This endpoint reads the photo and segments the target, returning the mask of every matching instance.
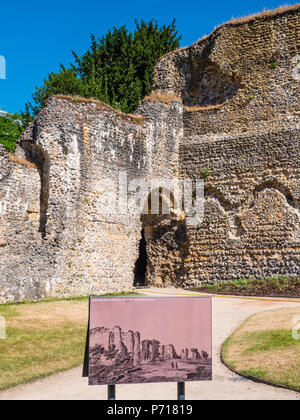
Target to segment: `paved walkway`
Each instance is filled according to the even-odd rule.
[[[284,307],[298,307],[300,316],[300,301],[289,299],[251,299],[220,297],[213,297],[213,382],[186,382],[186,399],[211,400],[217,399],[226,400],[236,399],[247,400],[257,400],[264,399],[273,400],[296,399],[300,400],[300,394],[295,392],[253,382],[232,373],[220,362],[220,352],[222,344],[229,335],[250,315],[257,312]],[[54,375],[34,383],[16,387],[0,393],[0,400],[24,400],[28,399],[39,400],[67,399],[72,400],[83,399],[90,400],[99,399],[107,399],[105,386],[88,387],[86,378],[81,378],[81,368],[76,368],[69,371]],[[176,399],[176,383],[171,383],[155,384],[123,385],[117,385],[117,400],[132,400],[139,399],[144,400],[151,399],[155,400]],[[183,294],[195,294],[187,292],[181,292],[177,289],[147,289],[140,292],[150,296],[168,296]]]

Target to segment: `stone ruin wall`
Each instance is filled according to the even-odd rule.
[[[187,227],[185,243],[180,250],[183,256],[181,267],[177,274],[177,285],[197,285],[204,281],[212,282],[232,279],[282,275],[287,276],[300,275],[300,227],[299,223],[300,195],[299,161],[300,157],[299,115],[300,81],[299,73],[300,53],[300,10],[299,5],[286,10],[226,24],[216,29],[211,35],[191,46],[177,51],[162,58],[156,68],[154,87],[156,94],[174,95],[181,98],[184,105],[184,135],[180,145],[180,165],[182,177],[203,178],[204,169],[209,168],[210,176],[205,179],[205,222],[197,228]]]
[[[47,297],[97,294],[108,291],[128,290],[132,288],[142,228],[145,232],[147,251],[147,284],[159,286],[197,285],[202,281],[218,281],[236,278],[299,274],[300,233],[299,228],[299,82],[294,72],[300,50],[300,7],[294,7],[240,21],[234,21],[218,28],[209,36],[187,48],[176,51],[162,58],[156,67],[153,86],[154,94],[139,106],[135,116],[125,116],[100,103],[61,97],[51,98],[32,126],[20,139],[14,156],[9,156],[0,145],[0,301],[4,302]],[[180,177],[202,178],[204,168],[210,168],[210,175],[205,181],[205,220],[199,227],[187,227],[183,215],[134,217],[127,214],[104,215],[99,210],[103,200],[104,178],[118,179],[119,171],[126,170],[129,178]]]
[[[216,141],[199,144],[197,136],[181,149],[186,175],[201,176],[201,167],[211,167],[211,175],[205,182],[205,214],[204,223],[198,228],[189,228],[189,249],[184,265],[183,283],[194,285],[204,281],[244,278],[256,278],[282,275],[287,276],[299,275],[300,259],[300,214],[299,210],[300,186],[300,139],[298,126],[284,130],[225,137]]]
[[[232,134],[280,127],[282,119],[292,121],[299,116],[299,66],[300,40],[300,5],[289,8],[284,12],[280,9],[270,12],[269,16],[260,15],[227,23],[215,29],[213,33],[189,47],[178,50],[163,57],[156,66],[153,87],[153,91],[178,96],[185,106],[184,121],[185,137],[196,135],[208,135],[228,133]]]
[[[102,104],[86,101],[75,103],[70,99],[53,97],[47,104],[34,123],[20,139],[14,156],[9,156],[1,147],[0,152],[1,178],[0,183],[1,220],[0,229],[0,301],[5,302],[50,297],[79,296],[132,289],[133,285],[135,263],[137,259],[142,226],[140,216],[133,216],[118,210],[114,213],[111,202],[106,205],[107,189],[105,179],[119,180],[119,171],[127,171],[128,181],[134,178],[161,177],[170,177],[173,172],[172,166],[178,161],[179,139],[182,135],[182,113],[180,104],[143,103],[138,112],[144,116],[125,116]],[[107,208],[112,214],[103,214],[103,203]]]

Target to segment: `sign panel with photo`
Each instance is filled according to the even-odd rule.
[[[96,385],[159,382],[178,382],[212,380],[212,348],[211,344],[212,332],[211,298],[205,297],[178,297],[154,298],[150,297],[110,298],[99,298],[90,298],[89,324],[86,353],[85,372],[89,379],[89,385]]]

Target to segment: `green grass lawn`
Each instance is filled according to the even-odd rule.
[[[300,315],[300,307],[295,308],[283,308],[259,313],[252,316],[228,338],[224,344],[222,354],[223,359],[227,366],[242,374],[252,376],[273,383],[289,387],[300,391],[300,341],[292,337],[293,319],[296,315]]]
[[[210,284],[206,283],[198,287],[191,288],[190,290],[202,292],[221,294],[226,294],[250,296],[265,296],[300,297],[300,277],[269,277],[271,278],[255,279],[241,279],[230,281],[226,281],[214,284]]]
[[[0,340],[0,390],[42,378],[51,374],[78,366],[83,362],[88,316],[88,298],[79,298],[63,300],[47,300],[39,302],[0,305],[0,314],[6,318],[6,340]],[[105,296],[137,296],[137,294],[124,292],[102,295]]]

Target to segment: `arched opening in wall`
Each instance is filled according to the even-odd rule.
[[[182,272],[182,257],[185,251],[187,242],[186,233],[185,219],[176,214],[174,210],[174,197],[172,193],[164,187],[155,191],[154,194],[159,191],[159,206],[156,206],[159,210],[156,214],[151,213],[151,193],[146,204],[149,213],[141,215],[141,237],[139,245],[139,254],[135,265],[134,282],[135,287],[139,285],[144,286],[149,285],[163,287],[170,285],[179,285]],[[166,215],[166,209],[170,209]]]
[[[143,228],[141,232],[141,237],[139,245],[139,255],[137,260],[136,261],[134,273],[134,286],[144,286],[146,281],[147,259],[147,251],[146,247],[145,232]]]

